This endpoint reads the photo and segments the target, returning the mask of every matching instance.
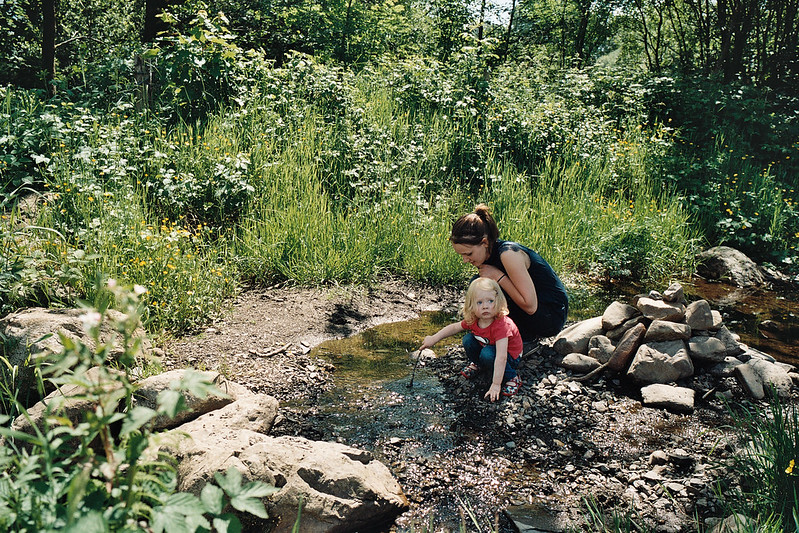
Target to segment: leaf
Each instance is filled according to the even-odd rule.
[[[175,417],[180,412],[186,408],[186,403],[184,397],[179,391],[173,390],[164,390],[158,395],[157,402],[159,407],[158,411],[163,413],[170,417]]]
[[[217,483],[228,495],[233,496],[238,495],[241,490],[241,484],[242,476],[240,472],[233,467],[230,467],[225,474],[217,472],[214,476]]]
[[[251,514],[261,518],[269,518],[265,507],[262,501],[256,498],[243,496],[236,496],[231,499],[231,505],[237,510]]]
[[[220,533],[241,533],[242,529],[240,521],[235,515],[229,513],[219,516],[221,517],[214,518],[213,523],[215,529]]]
[[[121,430],[121,435],[124,436],[140,428],[145,424],[152,420],[158,413],[153,409],[141,406],[137,406],[130,411],[125,418]]]
[[[73,524],[64,529],[64,533],[109,533],[110,529],[108,524],[102,514],[97,511],[90,511],[89,513],[81,517]]]
[[[201,501],[194,495],[187,493],[177,493],[169,496],[164,505],[153,507],[153,520],[151,525],[154,532],[157,533],[165,532],[172,533],[193,533],[196,528],[192,529],[189,524],[193,525],[202,522],[204,508]]]
[[[201,492],[200,498],[208,511],[214,514],[218,514],[221,513],[224,506],[224,491],[215,485],[209,483],[204,486]]]

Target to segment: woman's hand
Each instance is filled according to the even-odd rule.
[[[500,396],[501,384],[492,383],[491,387],[489,389],[483,398],[486,398],[493,402],[498,400]]]
[[[503,271],[494,266],[486,264],[483,264],[478,267],[478,272],[479,276],[489,278],[494,280],[498,280],[504,273]]]

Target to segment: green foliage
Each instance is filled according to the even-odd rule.
[[[207,484],[199,498],[190,494],[175,492],[175,469],[165,457],[153,458],[147,454],[150,420],[159,415],[173,416],[182,408],[182,390],[202,398],[209,392],[222,394],[208,382],[191,375],[175,389],[160,394],[156,409],[131,406],[135,385],[130,375],[140,358],[141,339],[132,334],[140,324],[142,286],[128,291],[109,281],[106,290],[99,292],[95,309],[87,309],[84,321],[97,349],[61,336],[63,352],[37,362],[45,379],[57,387],[79,387],[80,392],[69,401],[82,401],[92,406],[75,419],[67,418],[61,410],[62,401],[56,398],[46,404],[41,426],[32,425],[32,432],[26,433],[10,428],[5,416],[0,432],[6,441],[0,452],[3,470],[0,480],[0,528],[6,531],[32,532],[85,529],[89,531],[241,531],[241,525],[233,510],[266,518],[266,512],[261,499],[279,490],[260,482],[242,483],[241,474],[234,469],[215,476],[217,485]],[[114,346],[100,342],[99,325],[107,319],[120,335],[122,355],[115,361],[122,371],[110,367],[109,356]],[[111,320],[106,312],[113,300],[122,312],[121,318]],[[14,401],[4,390],[3,401]],[[29,419],[26,409],[19,407],[23,417]]]
[[[175,12],[165,11],[158,16],[175,29],[171,32],[165,32],[156,39],[156,46],[144,53],[143,57],[151,62],[155,69],[161,92],[156,98],[162,115],[169,115],[187,122],[191,122],[221,108],[229,102],[243,103],[240,99],[247,91],[247,84],[252,81],[248,76],[264,66],[257,52],[243,50],[235,43],[235,35],[227,28],[228,20],[222,12],[213,16],[209,15],[205,4],[200,0],[181,5]]]
[[[736,406],[735,415],[743,439],[741,453],[735,454],[733,470],[741,479],[741,484],[726,496],[729,505],[749,516],[773,519],[783,531],[794,530],[799,526],[799,471],[793,470],[799,462],[799,410],[794,403],[784,403],[773,393],[766,409],[755,406]]]
[[[683,196],[686,207],[694,212],[697,223],[709,242],[734,246],[758,261],[770,262],[781,269],[795,272],[799,256],[799,223],[797,219],[796,194],[799,165],[797,157],[799,125],[795,116],[795,97],[765,93],[750,86],[727,85],[683,79],[659,78],[648,83],[647,104],[664,122],[680,126],[672,149],[663,160],[662,180]]]

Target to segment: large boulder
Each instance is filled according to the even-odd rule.
[[[568,327],[559,333],[553,343],[553,347],[558,354],[565,355],[571,353],[587,353],[588,345],[592,337],[603,334],[602,321],[602,316],[593,317],[576,323]]]
[[[221,408],[233,402],[241,396],[251,394],[247,388],[228,380],[218,372],[196,372],[183,369],[177,369],[152,376],[138,381],[134,399],[136,405],[156,409],[158,396],[165,390],[177,390],[181,381],[186,378],[188,372],[192,372],[204,381],[214,385],[218,393],[213,392],[199,397],[187,391],[182,393],[187,408],[179,413],[171,419],[161,415],[153,420],[151,429],[155,431],[172,428],[204,414]]]
[[[644,406],[664,408],[671,411],[683,413],[691,413],[694,409],[694,404],[695,390],[684,387],[679,387],[663,384],[651,384],[641,388],[642,402]]]
[[[370,530],[390,521],[410,507],[403,491],[386,466],[374,458],[371,453],[338,443],[313,441],[298,437],[273,437],[231,425],[225,421],[214,421],[204,415],[157,437],[160,450],[175,456],[178,464],[178,490],[199,494],[215,473],[227,471],[231,466],[240,471],[244,482],[259,480],[277,487],[281,490],[264,500],[270,519],[269,530],[278,533],[291,532],[302,504],[300,531],[311,533]],[[267,529],[267,524],[250,524],[254,531]],[[241,517],[246,523],[251,517]]]
[[[669,302],[662,300],[655,299],[647,297],[640,297],[637,302],[637,308],[645,317],[654,320],[662,320],[680,322],[685,318],[685,307],[682,303],[676,302]]]
[[[59,353],[63,350],[60,335],[73,341],[82,343],[92,350],[96,349],[94,341],[86,329],[86,319],[87,311],[83,309],[60,309],[30,308],[10,314],[0,320],[0,338],[4,339],[1,353],[12,367],[17,367],[17,373],[13,383],[5,381],[12,379],[6,372],[0,372],[0,378],[10,390],[17,390],[19,394],[18,398],[26,406],[32,405],[41,399],[35,384],[33,357],[45,354]],[[123,349],[121,336],[111,325],[111,321],[125,317],[120,312],[113,310],[106,310],[107,319],[100,324],[99,341],[105,344],[112,343],[114,347],[110,353],[110,358],[115,359],[121,355]],[[142,355],[149,355],[153,349],[143,329],[139,328],[134,334],[142,340]]]
[[[697,273],[709,280],[723,280],[740,287],[749,287],[763,284],[765,279],[763,274],[754,261],[738,250],[725,246],[717,246],[702,252],[698,255],[699,262],[697,266]]]
[[[683,341],[669,341],[667,342],[657,342],[642,344],[638,349],[626,374],[641,384],[662,383],[669,383],[693,375],[694,368]]]

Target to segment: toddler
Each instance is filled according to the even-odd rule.
[[[504,396],[512,396],[517,393],[522,383],[516,372],[523,347],[523,343],[518,328],[508,316],[507,300],[497,282],[487,277],[479,277],[472,281],[466,293],[463,310],[464,320],[446,326],[433,335],[425,337],[419,350],[431,347],[444,338],[466,331],[462,341],[469,363],[460,373],[465,379],[473,379],[482,368],[493,368],[493,375],[492,383],[485,397],[493,402],[499,399],[500,393]]]

